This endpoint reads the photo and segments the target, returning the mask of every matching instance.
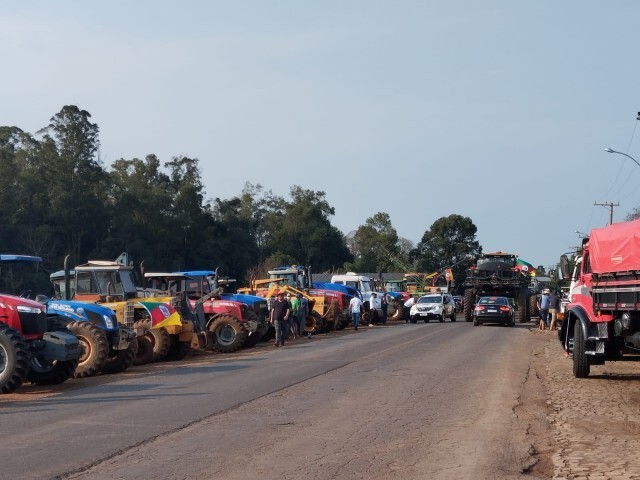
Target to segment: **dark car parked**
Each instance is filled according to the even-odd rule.
[[[508,298],[504,297],[483,297],[479,299],[473,312],[473,323],[475,327],[484,323],[501,323],[506,326],[514,326],[515,322],[515,318],[514,309],[511,305]]]

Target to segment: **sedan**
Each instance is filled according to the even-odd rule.
[[[514,308],[511,305],[508,298],[504,297],[481,297],[475,307],[473,313],[473,323],[475,327],[484,323],[501,323],[506,326],[514,326],[515,322]]]

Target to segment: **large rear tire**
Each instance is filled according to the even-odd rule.
[[[518,323],[526,323],[528,320],[528,299],[527,295],[525,291],[520,291],[517,298],[518,304],[518,308],[516,312],[516,318]]]
[[[147,336],[151,342],[152,346],[152,355],[151,362],[158,362],[164,360],[168,353],[171,343],[170,336],[164,327],[156,328],[151,328],[151,320],[149,319],[139,321],[134,324],[134,328],[141,328],[146,331],[145,336]]]
[[[0,324],[0,393],[10,393],[20,387],[27,377],[30,366],[30,355],[24,338],[15,330],[3,324]]]
[[[589,376],[590,372],[590,364],[588,356],[586,354],[586,340],[580,322],[576,321],[574,328],[573,351],[573,373],[576,378],[585,378]]]
[[[81,353],[74,374],[74,378],[81,378],[93,376],[100,372],[107,362],[109,355],[109,345],[105,331],[86,321],[73,321],[66,324],[69,331],[78,338]]]
[[[537,295],[532,295],[530,296],[529,297],[529,318],[534,318],[539,317],[540,314],[538,306],[538,299]]]
[[[166,358],[166,360],[171,361],[181,360],[185,358],[188,354],[190,350],[190,342],[179,341],[176,336],[171,336],[170,348]]]
[[[100,371],[104,374],[109,374],[120,373],[127,370],[133,363],[136,354],[134,346],[130,346],[127,350],[120,350],[109,358]],[[137,346],[137,342],[133,344]]]
[[[464,295],[464,309],[463,307],[465,321],[470,323],[473,319],[473,310],[475,306],[474,304],[475,296],[473,289],[466,289]]]
[[[240,349],[246,342],[247,333],[238,319],[230,315],[219,315],[208,327],[212,339],[213,349],[222,353],[232,353]]]
[[[148,336],[145,335],[136,337],[136,353],[134,358],[133,365],[143,365],[151,362],[153,357],[153,346],[152,342]]]

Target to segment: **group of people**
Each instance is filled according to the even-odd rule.
[[[270,322],[274,325],[275,331],[275,347],[284,346],[287,338],[290,332],[301,337],[305,335],[306,320],[309,313],[309,307],[307,299],[303,297],[300,292],[295,295],[287,294],[287,296],[281,291],[271,303]],[[311,332],[307,332],[307,337],[311,338]]]
[[[388,312],[388,300],[386,294],[381,294],[379,299],[377,293],[372,292],[369,301],[369,326],[379,323],[386,324]],[[366,310],[366,306],[358,296],[354,296],[350,301],[349,306],[355,331],[357,331],[362,317]],[[382,311],[381,315],[377,314],[379,309]]]
[[[560,308],[560,298],[557,292],[548,289],[544,289],[538,301],[538,307],[540,314],[539,330],[549,332],[555,330],[556,326],[557,314]]]

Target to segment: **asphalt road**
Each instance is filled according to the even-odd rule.
[[[287,343],[283,349],[266,344],[231,356],[209,354],[192,357],[179,362],[136,367],[123,374],[71,381],[48,392],[32,386],[0,398],[0,430],[3,440],[0,452],[1,478],[173,479],[184,478],[250,479],[254,478],[443,479],[522,478],[521,471],[532,463],[525,426],[515,414],[530,367],[531,349],[528,327],[474,326],[460,320],[456,323],[400,324],[348,330]]]

